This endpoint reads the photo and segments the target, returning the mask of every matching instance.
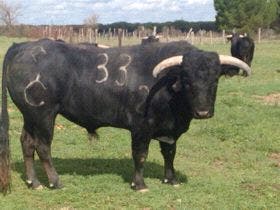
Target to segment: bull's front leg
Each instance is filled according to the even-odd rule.
[[[146,159],[148,154],[148,150],[150,141],[151,140],[146,137],[141,136],[143,135],[133,134],[132,135],[132,154],[135,168],[133,177],[131,185],[132,189],[143,192],[148,190],[148,189],[144,181],[143,175],[144,167],[144,163]]]
[[[164,178],[163,183],[168,184],[170,184],[174,186],[179,186],[179,184],[176,178],[175,173],[174,165],[173,164],[176,152],[176,142],[172,144],[169,144],[164,142],[160,142],[161,152],[163,156],[164,160]]]

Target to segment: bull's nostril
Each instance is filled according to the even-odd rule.
[[[207,117],[209,113],[209,111],[196,111],[197,116],[202,117]]]

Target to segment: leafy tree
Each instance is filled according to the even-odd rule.
[[[241,32],[249,32],[256,31],[259,27],[266,28],[270,26],[272,22],[276,20],[279,13],[279,0],[214,0],[214,5],[217,12],[216,18],[216,22],[219,29],[231,30],[234,29]]]
[[[279,5],[278,9],[279,7],[278,13],[278,17],[276,21],[274,21],[273,26],[273,28],[277,30],[279,33],[280,31],[280,0],[278,0],[278,7]]]

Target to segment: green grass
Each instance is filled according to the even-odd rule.
[[[86,131],[59,116],[57,121],[61,129],[56,128],[52,149],[55,166],[65,187],[60,190],[51,190],[47,188],[41,191],[31,190],[26,187],[21,148],[19,140],[22,124],[22,117],[14,105],[9,100],[10,128],[10,136],[12,156],[12,193],[5,196],[0,196],[0,209],[7,209],[280,209],[280,158],[280,123],[280,108],[278,104],[267,105],[255,96],[265,96],[280,92],[280,60],[280,41],[257,44],[253,67],[253,75],[249,78],[236,77],[232,78],[220,78],[214,117],[208,120],[193,120],[189,130],[178,140],[178,150],[175,162],[178,177],[182,184],[178,189],[159,183],[163,173],[163,162],[156,140],[151,143],[149,155],[145,170],[146,182],[150,189],[148,193],[143,194],[132,191],[129,186],[133,168],[131,157],[130,142],[130,135],[128,131],[111,128],[103,128],[98,131],[100,138],[97,142],[88,143]],[[197,45],[203,49],[229,54],[229,45],[218,44],[210,45]],[[23,40],[0,37],[0,64],[9,45],[13,42]],[[37,157],[36,165],[39,178],[45,186],[48,182]]]

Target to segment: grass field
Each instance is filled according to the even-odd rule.
[[[178,148],[175,165],[179,179],[182,183],[179,189],[161,184],[161,180],[163,173],[163,162],[157,141],[151,142],[149,155],[145,170],[146,183],[149,187],[150,191],[145,194],[132,191],[129,186],[133,168],[130,146],[130,135],[127,131],[113,128],[103,128],[98,131],[100,138],[97,142],[92,143],[88,142],[85,130],[58,116],[52,150],[55,165],[65,187],[60,190],[51,190],[47,188],[39,191],[28,189],[25,184],[25,179],[23,163],[19,138],[22,125],[22,117],[14,105],[9,100],[10,128],[10,136],[12,156],[12,192],[6,196],[0,196],[0,209],[147,209],[280,209],[280,63],[280,41],[257,43],[255,56],[252,67],[253,75],[249,78],[236,77],[232,78],[220,78],[214,117],[208,120],[193,120],[189,130],[178,140]],[[0,61],[1,67],[5,52],[12,42],[18,42],[23,40],[0,37]],[[229,54],[229,44],[208,45],[197,46],[203,49]],[[45,174],[42,170],[41,165],[36,157],[38,175],[43,184],[48,185]]]

